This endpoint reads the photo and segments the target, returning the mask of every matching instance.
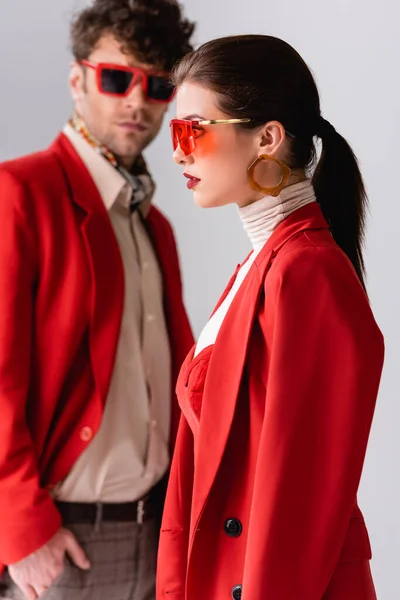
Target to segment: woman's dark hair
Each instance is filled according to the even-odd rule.
[[[112,34],[121,44],[125,53],[134,55],[138,60],[155,66],[166,71],[170,71],[174,64],[192,49],[190,38],[195,28],[195,24],[184,18],[180,4],[175,0],[94,0],[90,6],[77,14],[74,19],[71,26],[71,42],[73,55],[77,61],[87,59],[102,36],[106,34]]]
[[[317,156],[314,140],[315,135],[322,139],[322,151],[312,179],[318,201],[336,242],[349,257],[363,285],[365,268],[362,252],[367,201],[363,180],[354,154],[345,139],[321,116],[319,95],[312,73],[302,58],[289,44],[275,37],[259,35],[245,35],[217,39],[207,43],[185,57],[175,66],[172,75],[174,84],[178,86],[185,81],[195,82],[217,93],[219,108],[233,118],[248,118],[251,122],[237,126],[253,129],[273,120],[278,120],[293,137],[288,164],[291,168],[311,168],[316,162]]]

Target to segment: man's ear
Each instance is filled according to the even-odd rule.
[[[85,91],[85,73],[83,67],[76,61],[72,61],[70,68],[69,79],[69,83],[71,95],[75,103],[80,101]]]

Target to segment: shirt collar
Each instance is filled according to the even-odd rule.
[[[89,171],[104,203],[107,210],[110,210],[125,187],[132,189],[129,185],[124,177],[102,156],[83,139],[68,123],[64,128],[63,132],[69,140]]]

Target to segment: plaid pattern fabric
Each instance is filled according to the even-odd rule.
[[[41,600],[155,600],[155,582],[158,536],[158,521],[151,520],[139,525],[135,523],[121,523],[103,522],[97,529],[92,525],[81,524],[69,526],[88,556],[92,566],[89,571],[83,571],[74,566],[67,557],[63,573],[45,593],[41,596]],[[0,582],[0,598],[10,600],[26,600],[23,594],[11,580],[6,571]]]

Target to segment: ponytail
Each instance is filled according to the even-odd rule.
[[[317,199],[335,240],[351,261],[365,290],[365,267],[362,250],[364,238],[366,214],[368,202],[363,181],[355,155],[347,142],[335,129],[329,122],[322,118],[316,135],[322,139],[322,152],[313,177],[313,183]]]

